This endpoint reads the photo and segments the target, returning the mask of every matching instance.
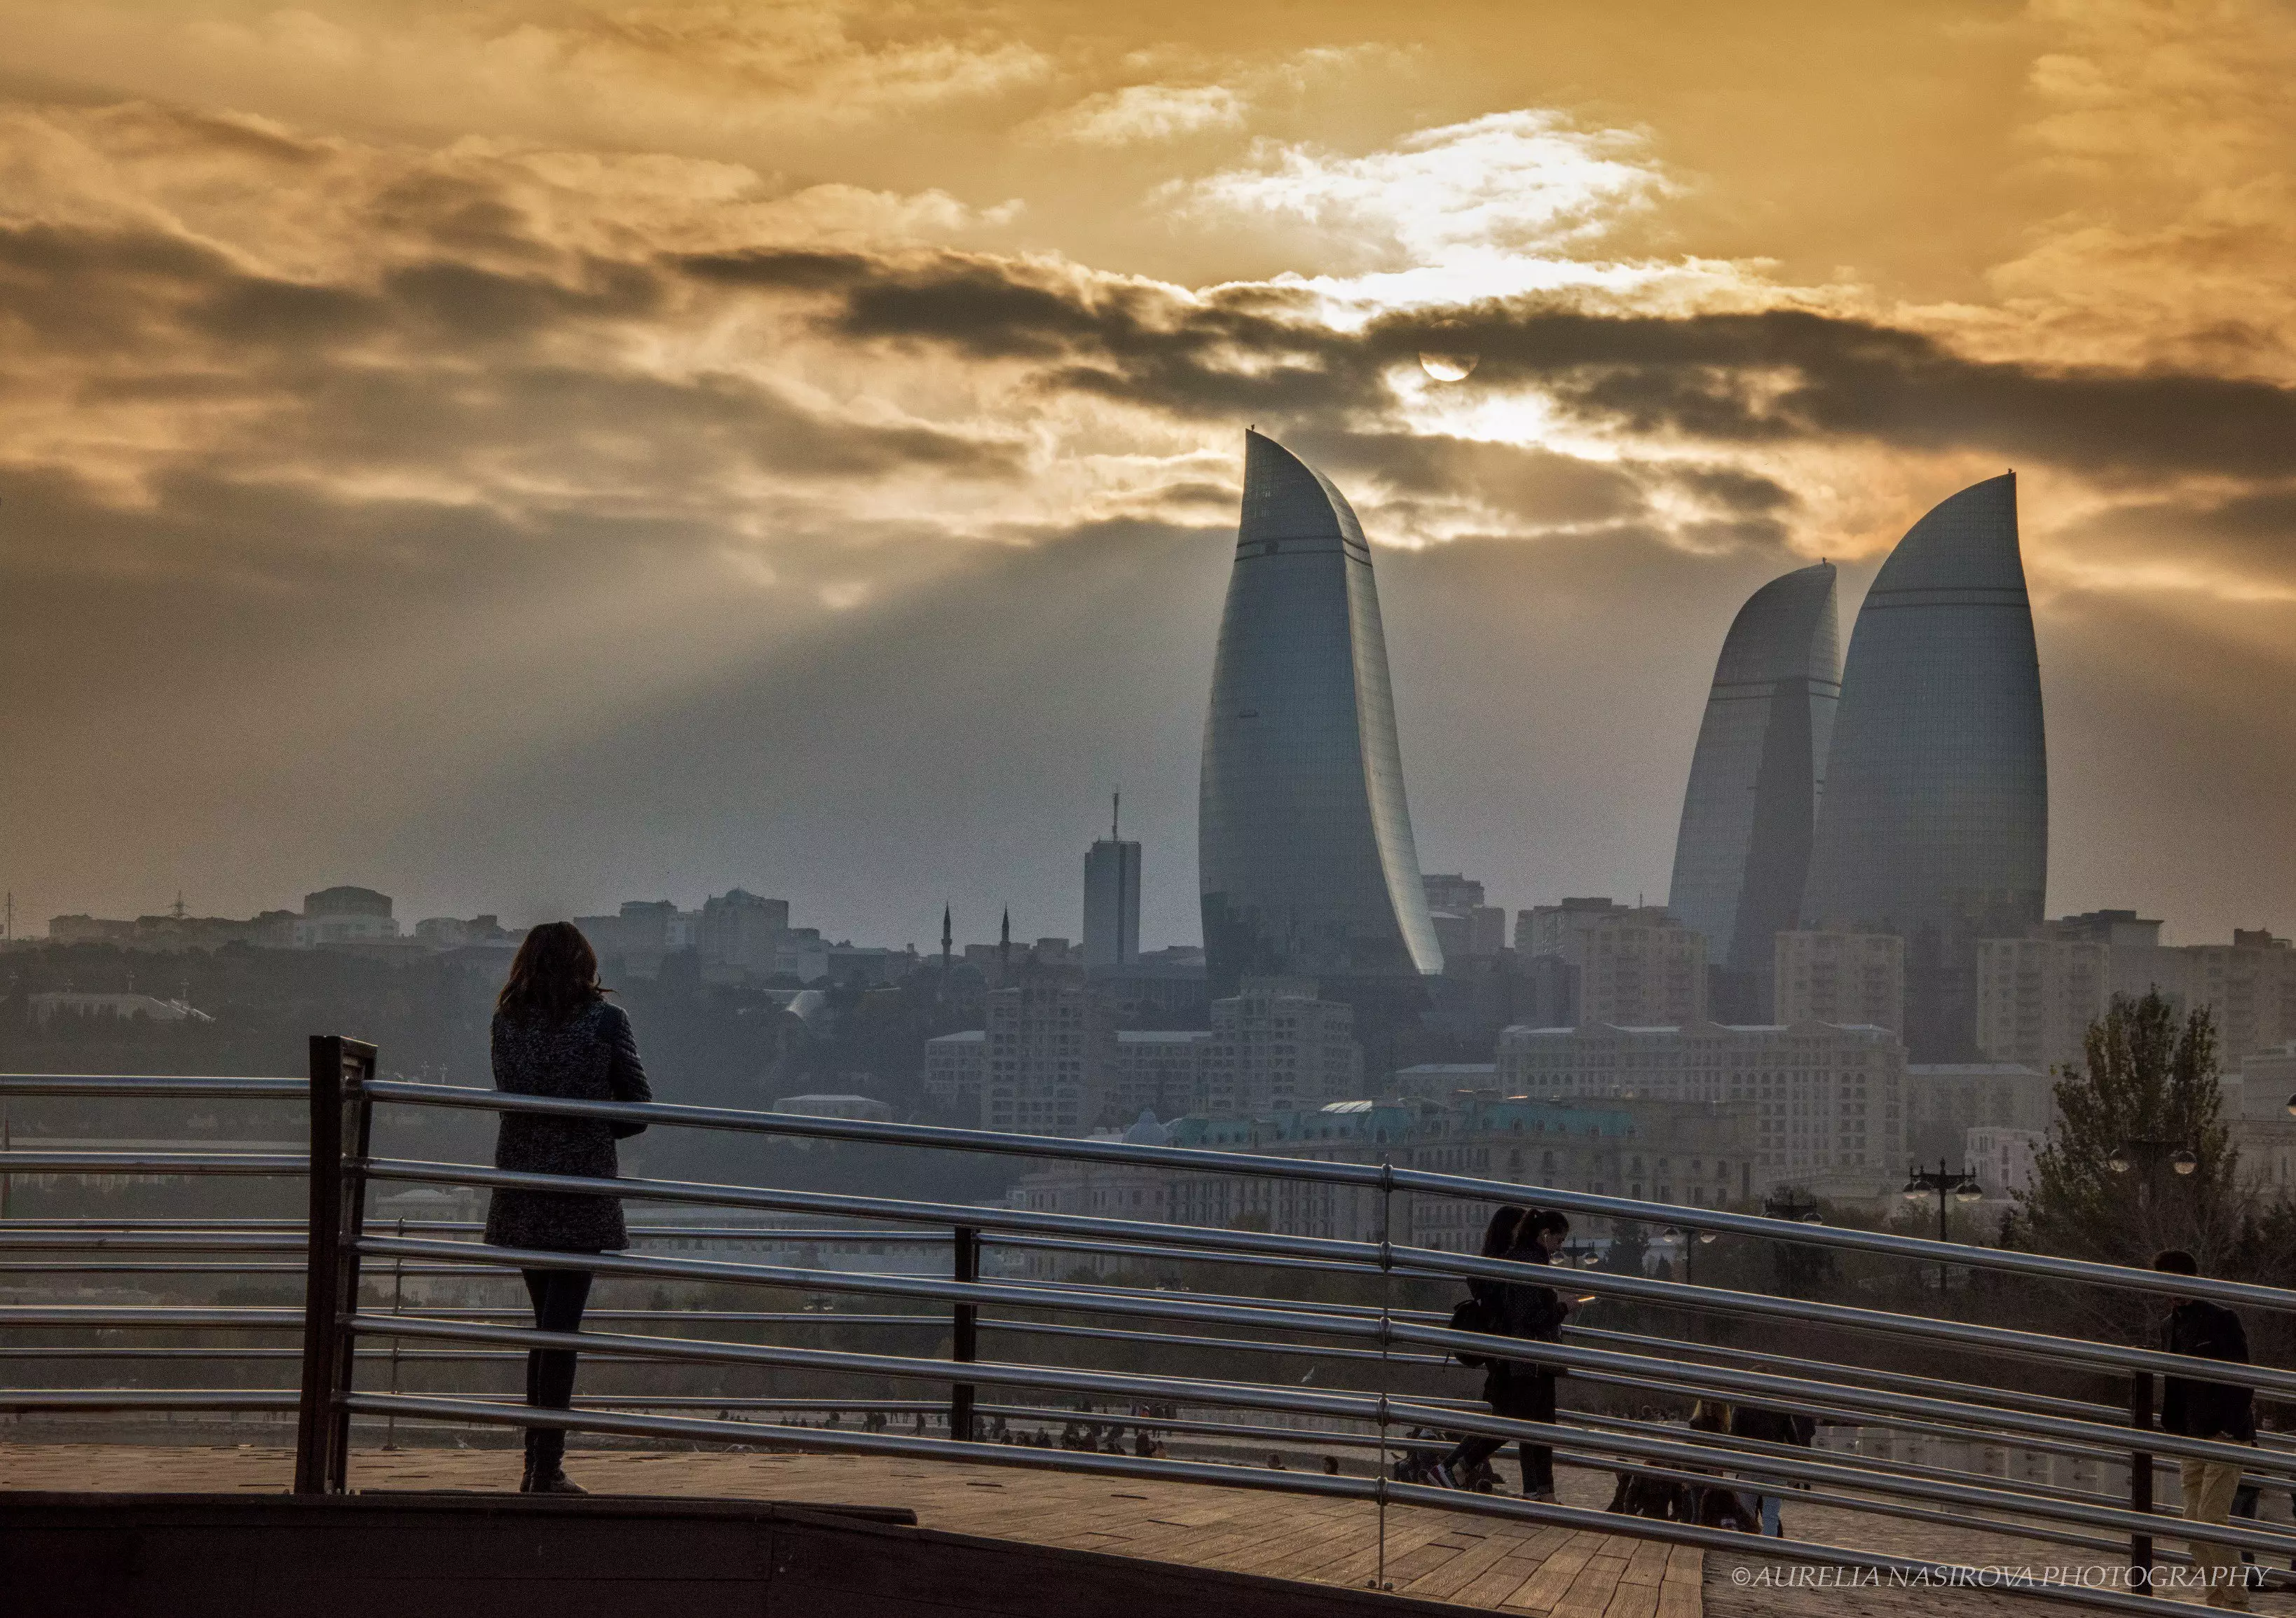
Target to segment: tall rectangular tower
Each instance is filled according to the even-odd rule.
[[[1095,841],[1086,855],[1083,938],[1083,963],[1088,968],[1131,965],[1138,960],[1142,865],[1141,844],[1119,838],[1119,821],[1112,815],[1110,838]]]

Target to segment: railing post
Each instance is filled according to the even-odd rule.
[[[374,1047],[337,1036],[313,1036],[310,1041],[308,1207],[305,1315],[294,1491],[300,1495],[342,1492],[347,1483],[349,1413],[339,1401],[351,1388],[353,1342],[341,1320],[357,1303],[359,1261],[355,1246],[361,1234],[365,1197],[362,1166],[368,1151],[370,1110],[363,1082],[374,1076]]]
[[[977,1360],[977,1304],[964,1300],[953,1306],[952,1360],[967,1365]],[[950,1385],[949,1434],[952,1441],[971,1442],[974,1437],[974,1385],[959,1381]],[[962,1284],[979,1280],[980,1233],[974,1227],[954,1227],[954,1279]]]
[[[2129,1510],[2150,1516],[2153,1509],[2153,1456],[2139,1451],[2130,1454]],[[2153,1398],[2152,1374],[2139,1370],[2131,1376],[2130,1426],[2140,1433],[2153,1430]],[[2149,1589],[2149,1576],[2153,1565],[2153,1540],[2150,1534],[2132,1533],[2129,1552],[2131,1571],[2144,1575],[2137,1586],[2138,1594]]]

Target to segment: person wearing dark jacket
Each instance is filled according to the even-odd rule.
[[[2244,1385],[2174,1376],[2164,1377],[2161,1424],[2164,1431],[2193,1438],[2253,1444],[2256,1437],[2252,1391]],[[2226,1307],[2201,1299],[2174,1297],[2164,1333],[2164,1348],[2170,1353],[2243,1364],[2250,1362],[2244,1330],[2239,1317]],[[2179,1468],[2185,1518],[2220,1524],[2226,1524],[2243,1470],[2237,1462],[2181,1458]],[[2247,1611],[2246,1573],[2231,1548],[2217,1542],[2189,1540],[2194,1567],[2207,1581],[2209,1606]],[[2188,1252],[2169,1249],[2156,1255],[2152,1268],[2165,1273],[2196,1277],[2197,1263]]]
[[[1734,1406],[1727,1429],[1731,1436],[1774,1444],[1809,1447],[1813,1446],[1816,1423],[1808,1417],[1742,1404]],[[1759,1516],[1763,1535],[1783,1538],[1781,1495],[1758,1493],[1748,1515]]]
[[[496,1088],[509,1093],[586,1101],[647,1102],[652,1099],[627,1015],[605,1001],[594,952],[577,927],[558,921],[536,927],[521,944],[499,998],[490,1033]],[[628,1246],[619,1199],[610,1194],[500,1188],[492,1193],[484,1239],[494,1246],[539,1252],[594,1254]],[[617,1141],[645,1126],[596,1119],[506,1113],[499,1115],[495,1164],[505,1170],[594,1179],[618,1178]],[[577,1267],[523,1268],[538,1331],[578,1332],[593,1274]],[[570,1349],[536,1349],[528,1355],[526,1403],[537,1409],[570,1408],[578,1354]],[[564,1430],[528,1428],[522,1492],[585,1493],[563,1474]]]
[[[1476,1279],[1470,1281],[1471,1295],[1481,1306],[1487,1329],[1493,1334],[1533,1340],[1555,1341],[1570,1308],[1550,1287]],[[1493,1359],[1487,1362],[1484,1397],[1494,1415],[1509,1419],[1552,1424],[1555,1415],[1555,1373],[1532,1361]],[[1487,1229],[1482,1255],[1523,1263],[1546,1264],[1569,1236],[1569,1222],[1557,1211],[1502,1208]],[[1469,1435],[1437,1465],[1436,1476],[1447,1486],[1459,1487],[1475,1467],[1504,1447],[1505,1440],[1488,1435]],[[1551,1448],[1525,1440],[1519,1444],[1524,1499],[1551,1502],[1555,1499]]]

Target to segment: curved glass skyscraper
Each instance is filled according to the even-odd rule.
[[[1714,973],[1712,1004],[1718,1020],[1757,1024],[1769,1020],[1775,934],[1796,926],[1805,887],[1818,800],[1841,685],[1834,568],[1823,562],[1776,578],[1754,593],[1738,613],[1723,644],[1694,753],[1679,827],[1668,909],[1685,925],[1704,935]]]
[[[1973,485],[1939,504],[1911,528],[1880,570],[1860,610],[1850,645],[1801,915],[1809,925],[1882,927],[1906,937],[1906,1042],[1915,1061],[1956,1060],[1974,1056],[1975,942],[1984,936],[2017,936],[2043,918],[2047,849],[2047,790],[2045,731],[2036,646],[2019,545],[2013,474]]]
[[[1242,975],[1276,974],[1328,978],[1412,977],[1441,970],[1442,958],[1429,915],[1409,821],[1371,553],[1353,511],[1331,481],[1267,437],[1249,431],[1239,538],[1220,630],[1205,732],[1200,796],[1199,858],[1208,975],[1214,995],[1233,993]]]

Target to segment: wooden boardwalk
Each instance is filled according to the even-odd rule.
[[[1365,1587],[1380,1568],[1375,1508],[1359,1501],[882,1457],[581,1450],[570,1458],[569,1471],[595,1493],[799,1500],[910,1507],[922,1527],[1337,1586]],[[1702,1618],[1702,1553],[1692,1549],[1421,1508],[1393,1506],[1387,1514],[1386,1577],[1397,1593],[1465,1607],[1577,1618]],[[0,1443],[0,1490],[276,1493],[289,1485],[292,1458],[282,1449]],[[350,1480],[355,1490],[505,1491],[515,1487],[518,1457],[507,1449],[357,1450]],[[1570,1504],[1600,1504],[1576,1498],[1599,1480],[1565,1476]]]

